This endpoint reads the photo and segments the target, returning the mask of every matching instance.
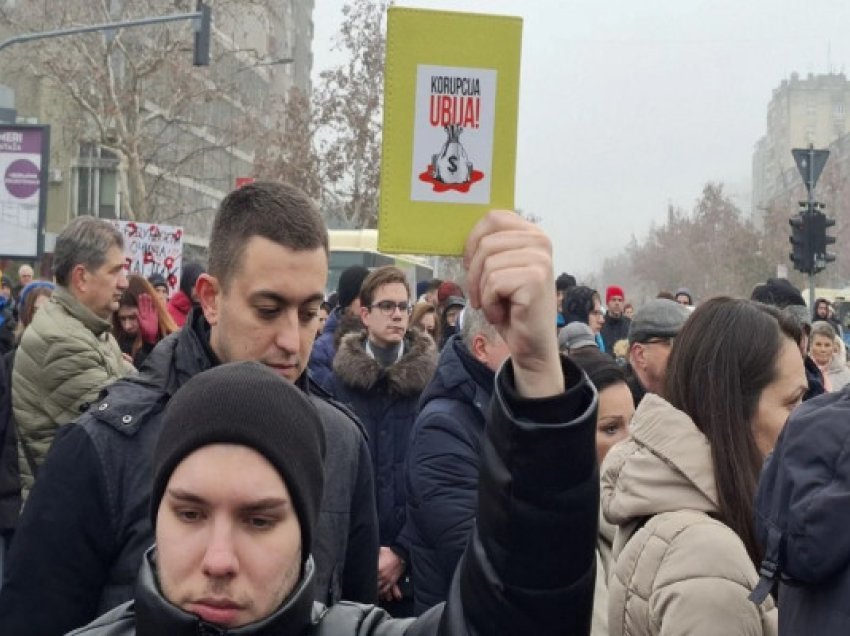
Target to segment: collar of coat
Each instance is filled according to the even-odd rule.
[[[602,465],[602,505],[605,516],[610,522],[621,525],[635,519],[685,509],[703,512],[710,515],[718,511],[718,499],[709,442],[687,414],[675,408],[659,396],[648,393],[641,402],[631,423],[630,437],[610,450]]]
[[[425,387],[436,369],[437,357],[436,347],[431,337],[411,329],[405,336],[405,353],[399,361],[390,367],[383,368],[365,351],[366,331],[350,333],[343,337],[333,363],[334,372],[346,386],[359,390],[369,390],[381,383],[381,389],[390,394],[405,396],[418,395]]]
[[[279,609],[264,619],[239,628],[229,629],[220,628],[203,621],[197,616],[183,611],[166,600],[159,591],[155,571],[155,548],[151,548],[145,556],[137,581],[134,608],[136,616],[136,633],[140,636],[159,636],[166,634],[173,636],[195,636],[199,634],[224,635],[277,636],[283,634],[302,634],[307,632],[313,621],[313,596],[314,566],[312,557],[305,563],[302,577],[297,587]]]
[[[75,297],[68,289],[57,285],[52,296],[52,301],[58,304],[70,315],[81,322],[84,326],[98,337],[111,329],[111,322],[98,316]]]

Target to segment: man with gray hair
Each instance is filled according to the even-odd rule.
[[[12,379],[12,401],[19,442],[19,459],[23,498],[27,497],[59,427],[75,420],[96,398],[103,387],[132,371],[133,367],[123,357],[118,344],[110,332],[112,313],[117,310],[120,298],[128,284],[124,269],[123,240],[121,234],[108,222],[90,216],[81,216],[69,223],[57,239],[54,255],[54,270],[57,287],[49,303],[39,311],[23,335],[15,360]]]
[[[480,310],[467,306],[462,314],[460,334],[450,337],[442,351],[436,372],[420,397],[420,411],[414,424],[406,468],[407,516],[403,534],[410,540],[414,587],[414,610],[417,615],[447,598],[452,577],[474,525],[481,446],[494,385],[495,373],[509,354],[508,347]]]

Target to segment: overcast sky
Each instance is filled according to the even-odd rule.
[[[652,222],[664,222],[668,202],[691,209],[707,180],[722,181],[739,206],[749,214],[752,151],[756,141],[766,130],[766,108],[773,89],[794,70],[801,74],[850,71],[850,2],[846,0],[576,0],[422,0],[418,2],[398,1],[396,5],[522,16],[524,20],[516,199],[517,206],[538,215],[555,243],[555,270],[581,274],[599,270],[603,258],[618,253],[633,234],[642,240]],[[339,27],[344,0],[317,0],[315,10],[314,73],[339,61],[329,50],[332,37]]]

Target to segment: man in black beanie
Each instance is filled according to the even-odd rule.
[[[294,187],[258,181],[233,191],[222,202],[211,233],[208,271],[199,275],[193,287],[200,305],[190,311],[185,327],[160,342],[149,355],[144,370],[131,380],[111,385],[82,417],[53,446],[39,473],[40,488],[27,503],[7,564],[8,577],[0,595],[0,633],[54,636],[86,624],[98,615],[132,598],[136,574],[154,534],[146,510],[150,493],[151,457],[161,429],[164,405],[195,375],[226,362],[258,361],[299,388],[317,408],[327,441],[325,488],[313,540],[315,567],[314,599],[330,605],[342,598],[371,603],[377,596],[378,528],[369,450],[359,422],[311,382],[306,367],[313,343],[328,272],[328,238],[324,221],[312,201]],[[237,397],[248,410],[250,401]]]
[[[596,392],[585,376],[570,360],[560,358],[550,318],[555,309],[550,242],[541,230],[515,214],[491,213],[473,229],[467,243],[470,303],[481,309],[508,345],[512,356],[497,373],[481,460],[476,524],[446,600],[416,619],[393,619],[375,606],[341,602],[328,609],[312,603],[313,564],[310,555],[314,515],[321,499],[321,439],[314,404],[264,368],[250,363],[222,366],[188,380],[167,405],[161,437],[155,451],[151,510],[156,528],[156,545],[143,560],[134,599],[73,634],[79,636],[229,634],[248,636],[289,636],[584,635],[589,634],[593,599],[599,485],[595,459]]]
[[[337,300],[338,304],[328,318],[322,333],[316,341],[311,351],[309,366],[311,378],[326,390],[332,391],[333,362],[336,354],[336,343],[340,338],[335,337],[337,331],[342,330],[346,332],[359,331],[363,327],[360,317],[360,305],[359,296],[362,283],[369,274],[369,270],[365,267],[358,265],[354,265],[343,271],[339,279]]]

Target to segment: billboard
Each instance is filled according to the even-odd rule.
[[[122,234],[124,241],[125,269],[130,273],[138,274],[146,278],[156,274],[162,276],[168,284],[170,297],[179,287],[182,264],[183,242],[183,231],[180,227],[121,220],[110,221]]]
[[[47,177],[49,157],[49,126],[35,125],[5,125],[0,125],[0,177],[2,181],[0,188],[0,257],[35,259],[42,255],[47,198]]]

